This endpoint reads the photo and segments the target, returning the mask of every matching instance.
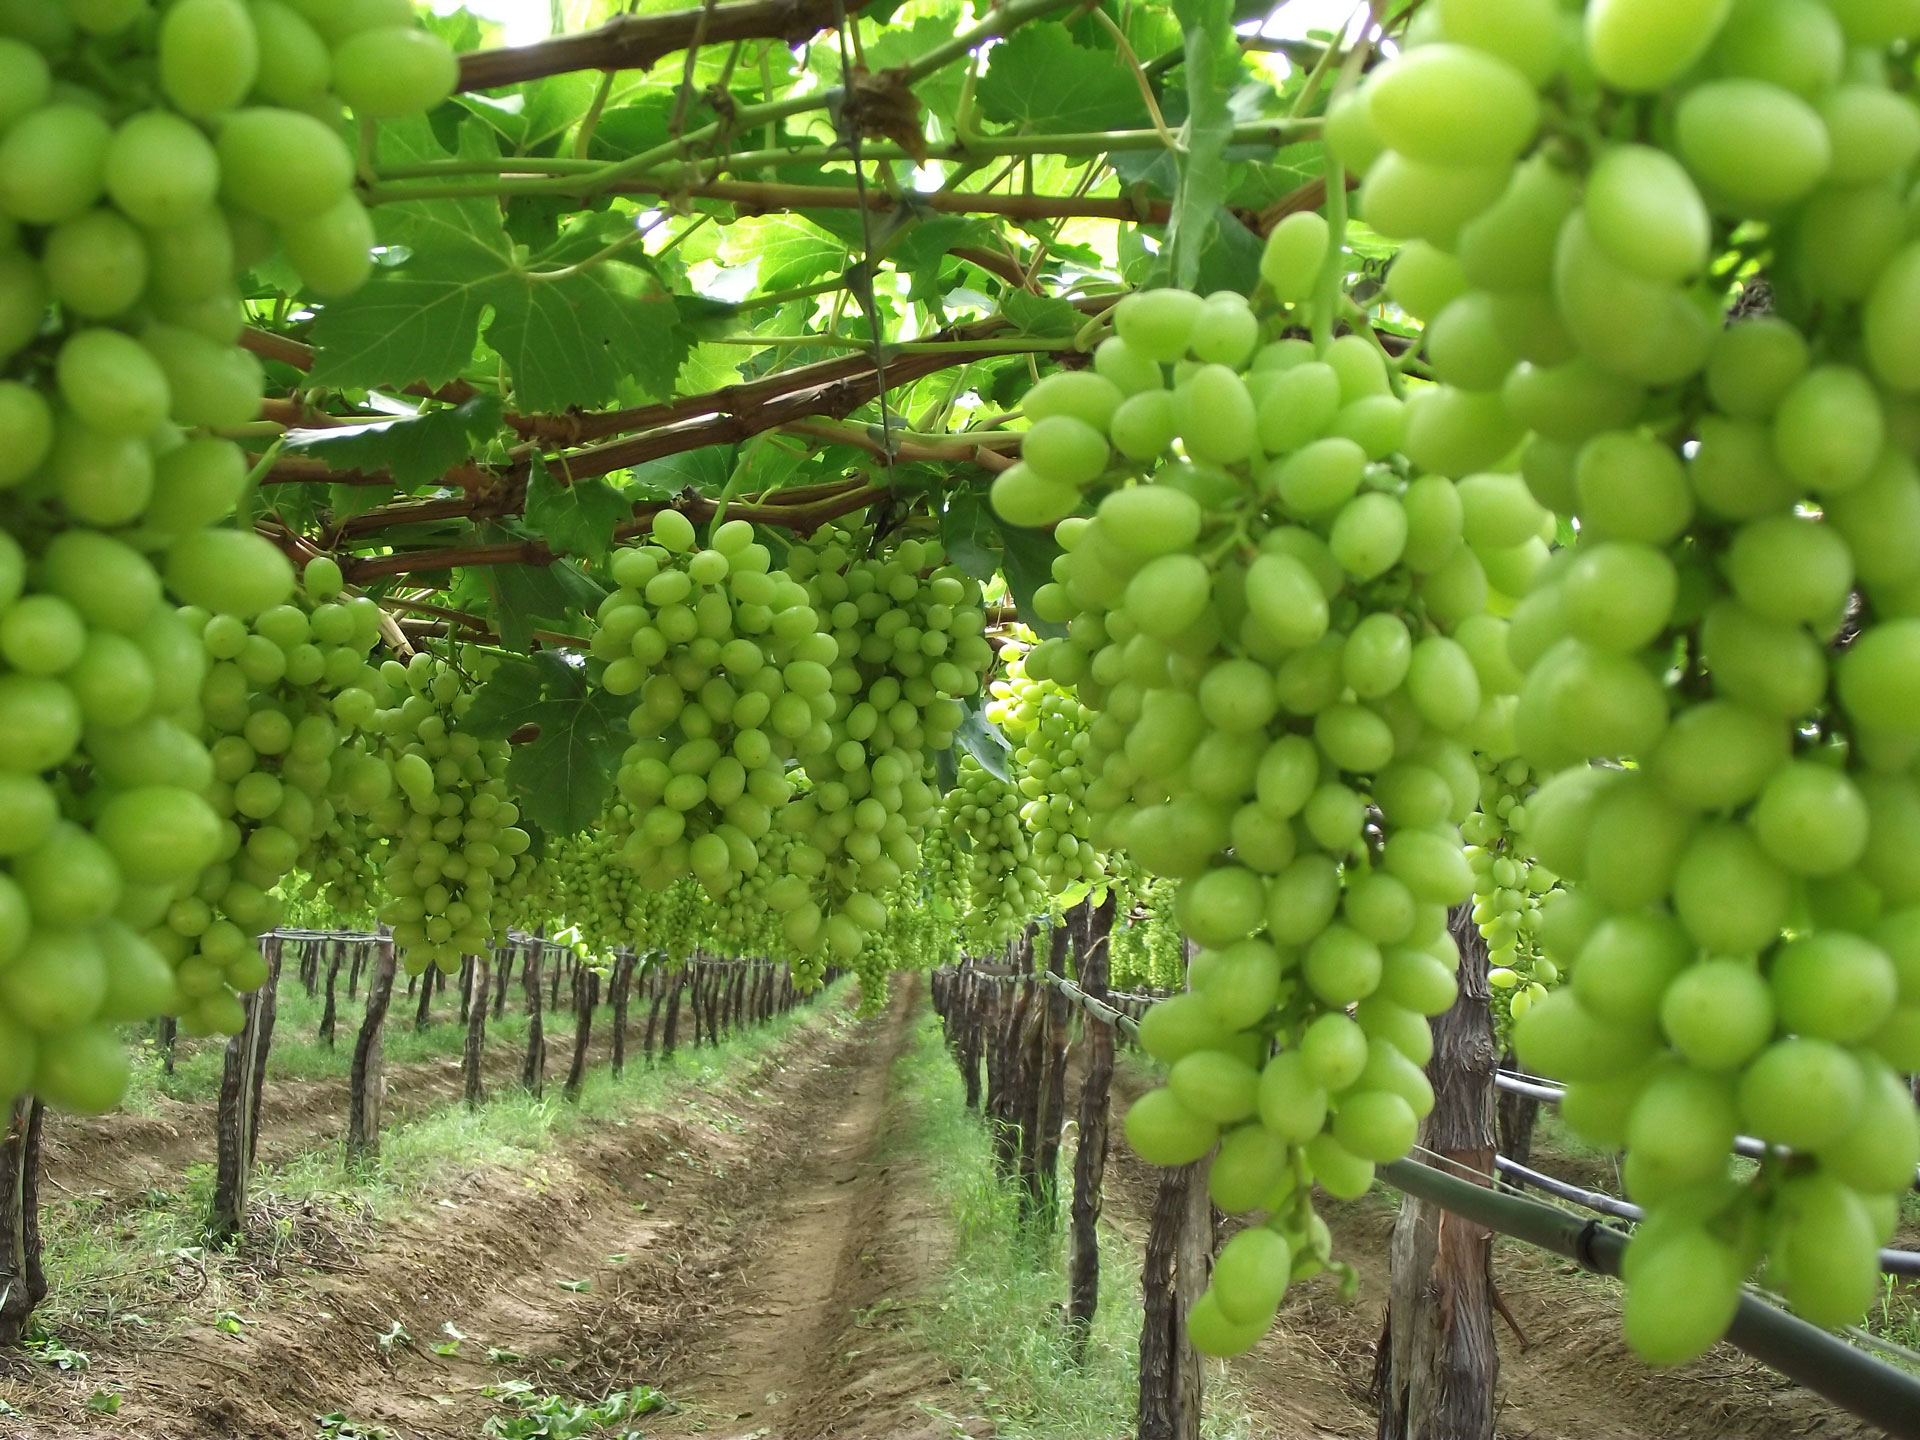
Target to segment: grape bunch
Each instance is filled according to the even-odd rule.
[[[716,525],[707,548],[697,549],[694,525],[677,511],[664,510],[654,519],[652,544],[616,551],[609,570],[618,587],[599,610],[591,643],[593,653],[608,662],[600,682],[613,696],[639,695],[628,725],[636,740],[623,759],[617,785],[634,818],[626,860],[656,889],[690,873],[718,897],[760,869],[760,851],[791,791],[785,767],[797,752],[828,746],[827,718],[834,708],[831,669],[839,651],[798,582],[771,566],[771,556],[745,521]]]
[[[1804,1317],[1829,1326],[1856,1320],[1878,1287],[1876,1256],[1920,1161],[1920,1122],[1902,1074],[1920,1061],[1920,474],[1914,463],[1920,381],[1920,254],[1904,219],[1920,124],[1902,69],[1920,16],[1896,2],[1651,5],[1638,0],[1590,0],[1577,35],[1551,0],[1455,0],[1422,9],[1402,55],[1369,76],[1329,130],[1345,163],[1366,170],[1359,205],[1375,231],[1410,241],[1388,282],[1402,307],[1425,319],[1433,401],[1484,430],[1530,430],[1520,471],[1536,500],[1577,520],[1578,541],[1548,563],[1512,616],[1508,657],[1525,673],[1512,733],[1541,786],[1526,806],[1528,845],[1571,889],[1542,919],[1546,948],[1570,963],[1570,983],[1529,1007],[1514,1029],[1522,1060],[1568,1083],[1563,1115],[1585,1137],[1626,1151],[1624,1180],[1648,1214],[1626,1257],[1628,1341],[1650,1362],[1680,1363],[1721,1337],[1755,1265]],[[1728,1154],[1737,1132],[1760,1136],[1770,1152],[1750,1179],[1735,1179]],[[1610,123],[1627,110],[1660,117],[1644,130]]]
[[[781,812],[777,824],[802,841],[791,853],[796,875],[812,882],[807,899],[770,890],[789,942],[802,953],[824,946],[840,961],[851,960],[887,920],[884,896],[921,865],[921,842],[936,812],[937,798],[929,781],[932,752],[950,748],[965,715],[960,698],[978,693],[992,657],[978,582],[944,562],[938,543],[907,537],[884,554],[873,553],[867,536],[830,527],[788,553],[788,572],[805,585],[812,609],[830,629],[837,653],[828,670],[827,704],[819,739],[798,753],[807,784]]]
[[[1109,984],[1114,991],[1166,993],[1182,989],[1187,981],[1184,942],[1174,915],[1175,883],[1150,877],[1131,876],[1115,880],[1119,887],[1116,919],[1110,935]]]
[[[8,759],[0,815],[0,1097],[30,1087],[54,1106],[82,1112],[111,1108],[123,1089],[127,1064],[105,1022],[145,1018],[183,1002],[165,955],[178,953],[169,912],[180,899],[211,905],[199,873],[238,854],[205,795],[217,782],[195,715],[205,662],[198,630],[213,615],[246,623],[289,599],[292,568],[259,536],[214,526],[232,511],[249,473],[244,453],[216,433],[254,420],[264,388],[260,364],[240,346],[239,274],[278,247],[318,296],[344,295],[370,273],[373,230],[351,191],[354,165],[337,93],[369,119],[422,111],[450,93],[458,67],[444,45],[419,31],[410,4],[176,0],[157,16],[146,0],[25,0],[0,12],[0,752]],[[223,966],[211,977],[183,956],[190,1025],[213,1030],[238,1025],[226,967],[250,974],[252,940],[218,931]],[[197,608],[183,618],[168,594]]]
[[[1089,710],[1091,840],[1178,884],[1173,910],[1181,930],[1202,948],[1190,964],[1190,991],[1155,1006],[1142,1028],[1143,1045],[1171,1068],[1169,1085],[1142,1098],[1126,1117],[1130,1143],[1155,1164],[1186,1164],[1220,1145],[1210,1186],[1223,1209],[1269,1213],[1259,1264],[1226,1260],[1194,1314],[1194,1341],[1209,1353],[1238,1353],[1267,1330],[1293,1253],[1316,1266],[1309,1180],[1340,1197],[1364,1191],[1377,1164],[1405,1154],[1433,1097],[1421,1069],[1433,1049],[1427,1019],[1453,1003],[1456,956],[1446,916],[1473,888],[1456,828],[1480,799],[1471,741],[1488,699],[1509,684],[1505,624],[1484,614],[1490,591],[1520,593],[1546,558],[1552,520],[1517,477],[1483,470],[1501,454],[1427,405],[1432,390],[1403,403],[1382,352],[1365,337],[1263,340],[1263,322],[1243,297],[1158,289],[1124,297],[1091,371],[1056,373],[1029,391],[1023,461],[995,480],[994,504],[1016,523],[1054,522],[1064,553],[1034,603],[1041,618],[1069,625],[1026,658],[1028,675],[1072,686]],[[1277,229],[1261,267],[1276,297],[1310,297],[1339,254],[1340,236],[1315,215]],[[1093,515],[1059,518],[1100,489]]]
[[[962,942],[970,953],[983,955],[1004,948],[1018,936],[1030,917],[1046,909],[1047,893],[1031,860],[1031,844],[1021,822],[1021,794],[1012,783],[989,772],[971,753],[959,759],[955,784],[940,801],[937,825],[941,833],[958,839],[964,847],[957,858],[964,888]]]
[[[1012,762],[1021,799],[1020,818],[1030,840],[1032,864],[1055,895],[1078,882],[1094,883],[1105,873],[1102,858],[1090,842],[1091,820],[1084,803],[1087,788],[1094,778],[1086,759],[1091,747],[1089,712],[1072,691],[1051,680],[1037,681],[1026,673],[1025,651],[1009,645],[1001,657],[1008,662],[1003,678],[993,683],[986,717],[997,724],[1013,745]]]
[[[1462,824],[1462,837],[1469,842],[1465,853],[1474,874],[1473,920],[1489,949],[1489,976],[1496,1035],[1504,1048],[1510,1044],[1511,1026],[1561,978],[1558,964],[1542,951],[1541,920],[1562,892],[1553,873],[1528,854],[1525,840],[1526,800],[1533,788],[1531,770],[1524,758],[1509,754],[1503,760],[1483,751],[1478,757],[1482,773],[1479,809]]]
[[[341,573],[335,561],[319,556],[304,571],[302,593],[245,621],[234,615],[182,610],[182,617],[198,621],[207,664],[199,705],[212,775],[206,796],[223,823],[220,852],[167,908],[163,922],[147,936],[173,964],[183,1003],[179,1015],[188,1034],[233,1033],[244,1021],[236,995],[253,991],[267,978],[256,937],[283,920],[282,882],[296,869],[313,865],[325,838],[341,819],[334,801],[340,783],[356,773],[350,758],[336,768],[344,744],[375,711],[368,683],[379,684],[366,659],[380,637],[379,607],[364,596],[341,600]]]
[[[460,667],[447,658],[420,651],[405,664],[389,659],[379,669],[390,691],[374,722],[382,737],[380,753],[370,759],[390,772],[389,791],[366,809],[373,830],[389,847],[382,875],[386,900],[379,917],[391,927],[409,973],[420,974],[431,963],[447,974],[457,973],[463,955],[482,953],[496,933],[496,886],[509,883],[532,838],[519,824],[519,807],[506,796],[507,743],[482,739],[462,729],[459,722],[473,699],[470,683]],[[471,652],[462,659],[471,668],[484,668]]]

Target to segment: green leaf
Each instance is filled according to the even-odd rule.
[[[996,515],[994,519],[1003,540],[1002,568],[1020,619],[1037,635],[1048,638],[1062,637],[1067,633],[1065,625],[1041,620],[1032,609],[1033,594],[1040,586],[1052,582],[1051,567],[1054,558],[1062,552],[1050,531],[1009,526]]]
[[[315,384],[366,387],[446,383],[470,365],[487,314],[486,340],[505,362],[513,378],[515,401],[526,410],[556,410],[611,401],[629,379],[655,398],[670,393],[684,350],[675,308],[649,271],[614,258],[567,273],[602,249],[633,217],[584,214],[544,252],[524,262],[492,202],[460,200],[406,203],[381,208],[382,240],[407,252],[400,264],[383,270],[353,295],[323,306],[313,328]],[[382,126],[381,160],[397,164],[449,158],[424,121]],[[472,121],[460,128],[462,159],[496,156],[492,135]]]
[[[1214,227],[1200,257],[1194,288],[1204,294],[1226,289],[1250,295],[1259,281],[1259,264],[1265,243],[1236,216],[1223,207],[1216,212]]]
[[[975,579],[985,584],[999,569],[998,557],[988,542],[995,536],[985,491],[978,488],[951,491],[941,518],[941,540],[950,560]]]
[[[631,503],[602,478],[588,477],[564,486],[556,481],[542,461],[536,457],[530,474],[524,515],[528,526],[545,538],[555,553],[585,556],[598,564],[605,560],[616,526],[632,517]]]
[[[983,117],[1041,133],[1090,132],[1143,127],[1150,123],[1135,78],[1114,55],[1080,47],[1058,24],[1040,23],[1027,26],[993,49],[987,70],[976,90],[976,99]]]
[[[503,739],[532,724],[540,731],[532,742],[514,746],[505,777],[524,815],[550,836],[563,836],[583,829],[602,813],[613,792],[613,778],[626,745],[626,705],[591,683],[584,658],[563,652],[541,651],[523,660],[504,661],[476,694],[463,725],[482,738]]]
[[[1168,232],[1173,284],[1185,288],[1196,288],[1202,256],[1212,236],[1227,186],[1226,150],[1235,124],[1229,98],[1238,79],[1239,55],[1233,34],[1231,0],[1175,0],[1175,12],[1185,31],[1185,65],[1189,109],[1185,129],[1185,147]]]
[[[558,558],[549,565],[510,564],[480,567],[491,603],[490,616],[493,627],[509,650],[524,651],[531,646],[531,631],[544,621],[564,630],[569,611],[592,612],[605,597],[606,590],[587,578],[573,562]]]
[[[1009,289],[1001,299],[1000,312],[1023,333],[1043,337],[1071,337],[1087,319],[1071,302],[1061,298],[1033,294],[1020,289]]]
[[[636,466],[630,472],[629,494],[645,498],[661,499],[675,497],[689,488],[700,494],[718,494],[725,484],[733,463],[732,447],[715,445],[679,453]]]
[[[760,289],[775,292],[801,286],[839,269],[846,261],[847,245],[808,219],[789,214],[739,219],[728,225],[721,256],[730,266],[756,262]]]
[[[999,728],[985,716],[983,709],[976,705],[969,708],[955,737],[956,748],[971,756],[990,773],[1003,782],[1010,781],[1011,746]]]
[[[389,471],[400,486],[413,487],[441,479],[449,469],[466,461],[499,429],[501,408],[497,398],[480,394],[456,407],[424,409],[417,417],[327,429],[289,431],[284,442],[286,450],[320,459],[336,470]]]

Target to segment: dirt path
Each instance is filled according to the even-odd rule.
[[[951,1421],[933,1429],[930,1412],[968,1416],[968,1401],[906,1336],[900,1305],[940,1271],[946,1225],[912,1167],[874,1163],[888,1126],[888,1072],[909,1035],[915,996],[906,984],[885,1016],[854,1023],[844,1009],[800,1028],[756,1066],[728,1082],[695,1092],[669,1113],[635,1115],[564,1142],[527,1173],[476,1169],[407,1218],[365,1229],[341,1274],[288,1273],[263,1285],[235,1335],[201,1314],[161,1335],[127,1330],[94,1351],[91,1372],[69,1378],[38,1368],[0,1382],[0,1397],[25,1412],[21,1422],[0,1417],[0,1436],[82,1440],[137,1434],[143,1440],[313,1440],[316,1415],[336,1412],[405,1440],[473,1440],[505,1402],[487,1390],[522,1380],[536,1391],[589,1400],[644,1382],[666,1391],[677,1411],[644,1421],[647,1435],[798,1440],[931,1440],[956,1434]],[[125,1395],[119,1416],[89,1414],[85,1399],[101,1388]]]

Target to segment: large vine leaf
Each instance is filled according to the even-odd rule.
[[[483,738],[504,739],[535,725],[537,736],[513,747],[506,778],[523,815],[551,836],[563,836],[586,828],[604,809],[613,791],[613,780],[625,742],[625,707],[614,697],[592,685],[584,658],[564,652],[541,651],[526,659],[505,660],[476,694],[462,726]]]
[[[669,393],[685,350],[674,305],[647,271],[614,258],[581,265],[611,241],[607,223],[632,225],[631,218],[594,214],[579,217],[550,248],[523,260],[496,206],[479,200],[398,203],[381,211],[382,240],[405,251],[401,262],[382,270],[355,294],[322,307],[313,327],[315,384],[362,387],[445,384],[470,365],[486,319],[485,338],[509,368],[520,409],[553,410],[610,402],[629,377],[655,398]],[[380,156],[384,163],[411,164],[450,158],[424,120],[383,127]],[[461,126],[461,159],[497,157],[493,135],[476,122]]]
[[[982,114],[990,120],[1017,125],[1039,133],[1093,132],[1146,126],[1149,122],[1136,80],[1112,52],[1095,51],[1075,44],[1064,28],[1049,23],[1025,27],[995,48],[975,95]]]
[[[501,407],[496,397],[481,394],[457,406],[424,410],[418,417],[316,430],[289,431],[285,442],[286,450],[320,459],[336,470],[388,471],[401,486],[415,486],[439,479],[451,468],[470,459],[499,426]]]
[[[527,525],[542,535],[557,554],[585,556],[598,564],[606,558],[616,526],[631,516],[631,502],[604,480],[594,476],[563,485],[554,478],[544,463],[536,460],[530,473],[524,514]]]

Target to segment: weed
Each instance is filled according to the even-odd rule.
[[[615,1391],[590,1406],[555,1394],[538,1392],[526,1382],[515,1381],[484,1388],[482,1393],[499,1401],[513,1413],[490,1416],[481,1433],[493,1440],[577,1440],[589,1436],[614,1435],[617,1440],[637,1440],[639,1432],[630,1428],[615,1432],[611,1428],[666,1408],[668,1401],[666,1394],[648,1385],[637,1385],[625,1391]]]

